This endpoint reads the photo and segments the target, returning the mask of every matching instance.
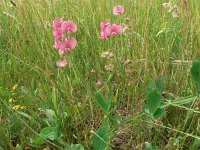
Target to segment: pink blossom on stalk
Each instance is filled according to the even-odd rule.
[[[64,37],[64,35],[63,31],[59,28],[55,29],[54,28],[53,34],[56,41],[57,41]]]
[[[107,26],[105,30],[106,34],[109,36],[115,36],[121,34],[122,34],[123,30],[121,26],[116,24],[112,24],[112,25]]]
[[[56,64],[58,68],[64,68],[68,63],[66,60],[66,59],[62,61],[57,61]]]
[[[54,48],[59,50],[60,48],[60,42],[59,41],[55,41],[55,43],[53,47],[54,47]]]
[[[58,17],[56,17],[55,20],[54,20],[52,25],[53,29],[55,29],[60,28],[63,21],[63,19],[61,19]]]
[[[77,30],[77,25],[70,20],[62,22],[61,27],[62,31],[65,32],[76,32]]]
[[[62,51],[69,52],[75,48],[77,44],[77,40],[73,37],[71,38],[67,40],[67,39],[64,41],[60,43],[60,51]]]
[[[101,30],[101,36],[100,36],[102,40],[107,40],[108,38],[108,36],[105,31],[107,26],[110,25],[110,19],[106,19],[106,21],[105,22],[101,22],[100,26]]]
[[[113,14],[116,15],[120,15],[124,13],[124,7],[122,5],[118,5],[114,7],[113,10]]]

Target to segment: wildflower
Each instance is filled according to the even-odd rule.
[[[62,22],[61,27],[62,31],[65,32],[76,32],[77,30],[77,25],[70,20]]]
[[[114,7],[113,10],[113,14],[116,15],[120,15],[124,14],[124,7],[122,5],[118,5]]]
[[[112,25],[107,26],[105,32],[106,30],[106,34],[109,36],[115,36],[119,34],[122,34],[123,30],[121,26],[116,24],[112,24]]]
[[[62,61],[57,61],[56,64],[58,68],[64,68],[68,63],[66,59]]]
[[[106,19],[106,21],[105,22],[101,22],[100,26],[101,30],[101,39],[103,40],[107,40],[108,38],[108,36],[105,31],[107,26],[110,25],[110,19]]]
[[[102,58],[107,58],[108,57],[110,53],[108,52],[103,52],[101,55]]]
[[[114,66],[111,64],[107,65],[106,64],[105,69],[108,71],[110,71],[114,69]]]
[[[28,107],[24,106],[21,106],[20,109],[22,110],[24,110]]]
[[[162,4],[165,9],[170,9],[171,7],[171,3],[164,3]]]
[[[77,40],[73,37],[69,37],[68,35],[66,39],[66,33],[71,32],[76,32],[77,30],[77,25],[70,20],[66,21],[65,22],[62,18],[56,17],[52,24],[54,40],[54,44],[53,47],[58,50],[60,57],[61,55],[62,59],[65,52],[69,52],[74,49],[77,45]],[[62,68],[64,67],[69,63],[65,60],[61,61],[57,61],[56,63],[57,67]]]
[[[16,110],[20,109],[20,105],[16,105],[11,108],[14,110]]]
[[[96,71],[94,68],[89,72],[93,73],[97,72]]]
[[[114,54],[111,52],[103,52],[101,55],[102,58],[106,58],[110,59],[114,57]]]
[[[54,30],[62,27],[61,26],[61,25],[63,21],[63,19],[61,19],[58,17],[57,16],[53,22],[52,26]]]
[[[15,91],[16,90],[18,85],[16,84],[12,87],[12,91]]]
[[[58,28],[54,30],[53,33],[55,40],[57,41],[64,37],[64,32],[59,28]]]
[[[64,41],[60,43],[60,50],[62,51],[69,52],[75,48],[77,44],[77,40],[73,37],[69,39],[67,39]]]
[[[10,103],[12,103],[16,101],[12,98],[7,101]]]
[[[97,80],[96,85],[98,87],[102,85],[102,82],[99,80]]]
[[[59,55],[62,56],[63,56],[63,55],[65,52],[66,51],[59,50]]]
[[[125,33],[127,31],[128,27],[127,25],[123,23],[122,25],[123,33]]]
[[[59,41],[55,41],[55,43],[53,47],[56,49],[60,49],[60,42]]]
[[[172,17],[174,18],[178,18],[179,17],[177,13],[178,12],[173,11],[175,12],[172,12]]]

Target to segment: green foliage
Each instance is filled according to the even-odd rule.
[[[152,144],[148,142],[145,142],[145,150],[158,150],[157,146],[152,146]]]
[[[147,98],[147,102],[145,106],[145,110],[147,113],[152,115],[156,112],[160,105],[162,100],[161,96],[155,89],[154,91],[148,94]]]
[[[57,140],[61,137],[61,133],[59,128],[55,127],[46,127],[42,129],[39,134],[38,137],[32,140],[32,143],[38,146],[39,146],[45,142],[45,139],[50,140]]]
[[[118,16],[112,15],[112,9],[117,1],[73,0],[18,0],[12,1],[0,0],[0,127],[0,149],[15,149],[19,145],[24,149],[36,146],[40,149],[52,145],[56,149],[83,148],[74,143],[81,143],[85,149],[92,149],[91,129],[104,128],[108,130],[109,144],[120,145],[131,143],[138,146],[143,145],[146,139],[150,139],[161,149],[188,149],[194,143],[194,149],[198,149],[198,142],[194,142],[198,131],[198,112],[199,96],[192,91],[190,81],[188,81],[190,65],[192,60],[199,60],[200,38],[199,30],[200,12],[200,0],[194,0],[187,1],[181,0],[174,0],[169,2],[177,7],[178,18],[174,19],[171,12],[163,7],[163,1],[159,0],[150,3],[146,0],[119,0],[120,4],[125,6],[125,14]],[[78,46],[72,52],[67,54],[66,58],[69,64],[66,68],[58,69],[55,64],[57,60],[61,59],[57,51],[53,47],[54,42],[51,24],[56,16],[63,17],[67,20],[73,20],[78,26],[78,34],[69,33],[77,38]],[[100,23],[109,17],[112,23],[123,25],[126,30],[121,36],[113,37],[106,41],[100,40]],[[157,119],[162,120],[163,126],[154,130],[147,128],[149,124],[144,122],[144,118],[137,117],[144,105],[143,99],[147,99],[145,115],[151,118],[151,123]],[[199,62],[195,61],[190,72],[199,92]],[[170,142],[171,135],[175,135],[184,134],[184,139],[177,146]],[[59,139],[54,136],[57,131],[42,132],[45,127],[58,128],[63,132],[58,134]],[[113,57],[108,59],[100,58],[103,51],[112,51]],[[27,105],[27,109],[15,111],[11,108],[17,104]],[[148,76],[153,80],[146,95],[145,90]],[[109,64],[114,65],[114,69],[110,71],[105,70],[105,66]],[[102,92],[94,103],[94,94],[98,90]],[[31,137],[37,137],[32,140],[38,140],[39,145],[29,143]],[[108,94],[108,99],[101,97],[109,92],[113,92],[114,98]],[[113,142],[116,135],[122,137],[121,141]],[[11,103],[7,101],[13,97],[17,102]],[[102,85],[96,86],[96,80],[100,80]],[[17,83],[18,87],[14,92],[12,87]],[[160,74],[162,78],[155,80]],[[163,98],[160,103],[159,95]],[[124,146],[123,149],[132,149]],[[162,96],[163,92],[168,96]],[[164,87],[162,81],[166,82]],[[95,110],[99,108],[103,111]],[[165,125],[169,128],[164,129]]]
[[[79,144],[72,144],[64,148],[64,150],[84,150],[83,146]]]
[[[193,79],[194,79],[195,83],[197,86],[198,91],[200,92],[200,61],[197,61],[193,62],[191,71]]]
[[[104,113],[108,114],[111,106],[111,100],[110,98],[107,102],[102,95],[98,92],[96,94],[96,101],[99,107],[101,108]]]
[[[109,145],[109,138],[108,131],[105,127],[101,127],[103,128],[100,128],[94,133],[93,138],[93,142],[94,150],[106,150],[106,149]]]

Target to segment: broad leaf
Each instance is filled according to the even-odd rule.
[[[152,115],[156,112],[159,107],[161,103],[162,97],[161,99],[161,95],[157,93],[157,90],[154,90],[154,91],[148,94],[147,97],[147,102],[145,106],[145,111],[150,114]]]
[[[43,128],[40,133],[40,137],[41,135],[44,139],[45,138],[52,140],[58,139],[59,135],[59,132],[57,127],[45,127],[47,128]]]
[[[97,103],[104,113],[108,114],[109,112],[110,107],[110,103],[111,102],[107,103],[103,96],[99,93],[97,91],[96,96],[96,101]]]
[[[161,95],[163,93],[164,89],[164,87],[163,82],[161,76],[160,79],[156,81],[157,92],[158,91]]]
[[[103,127],[104,128],[99,128],[96,132],[95,134],[94,132],[93,138],[93,142],[94,150],[106,150],[106,149],[108,146],[109,138],[108,131],[107,129]]]
[[[162,108],[158,108],[156,112],[153,114],[153,118],[156,119],[161,118],[162,117],[164,113],[164,109]]]

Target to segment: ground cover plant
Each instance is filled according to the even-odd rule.
[[[95,150],[180,150],[200,150],[200,67],[200,1],[196,0],[111,0],[5,0],[0,0],[0,7],[0,142],[0,149],[5,150],[13,149],[22,150],[36,149]]]

